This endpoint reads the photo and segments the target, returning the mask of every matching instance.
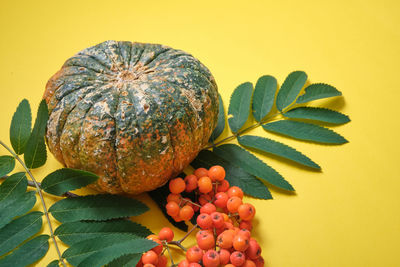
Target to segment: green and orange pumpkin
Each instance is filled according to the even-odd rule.
[[[158,44],[107,41],[83,50],[67,60],[62,67],[47,83],[44,98],[48,104],[50,116],[47,126],[46,138],[49,149],[60,162],[68,167],[92,171],[100,176],[95,188],[102,192],[136,194],[154,189],[166,183],[168,179],[177,175],[192,161],[206,144],[216,124],[218,113],[218,97],[217,86],[211,73],[204,65],[188,53]]]

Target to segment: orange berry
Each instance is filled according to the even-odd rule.
[[[187,259],[189,263],[195,262],[199,262],[202,259],[203,255],[203,250],[202,250],[197,246],[196,246],[189,248],[186,252],[186,259]]]
[[[260,257],[261,255],[261,248],[257,241],[254,239],[250,239],[249,244],[249,246],[247,250],[246,249],[246,254],[250,260],[251,259],[254,260]]]
[[[162,251],[163,247],[162,243],[157,235],[150,235],[146,237],[149,240],[151,240],[159,244],[159,245],[151,249],[158,255],[160,255]]]
[[[229,221],[230,218],[229,217],[226,213],[222,213],[223,218],[225,222]]]
[[[179,216],[182,220],[187,221],[188,221],[193,217],[194,213],[194,211],[192,207],[188,205],[185,205],[185,206],[181,208],[179,212]]]
[[[210,214],[216,211],[216,207],[212,204],[211,203],[207,203],[200,208],[200,213],[205,213]]]
[[[249,231],[246,229],[240,229],[240,231],[236,234],[241,235],[242,235],[249,239],[250,239],[251,235],[250,231]]]
[[[201,206],[202,204],[202,206],[206,204],[207,203],[209,203],[212,199],[212,197],[207,194],[201,194],[198,201]]]
[[[256,264],[251,260],[246,260],[245,263],[240,267],[256,267]]]
[[[158,235],[160,240],[164,240],[168,242],[172,241],[174,236],[173,230],[168,227],[165,227],[160,230],[159,235]]]
[[[209,249],[203,256],[203,265],[206,267],[217,267],[220,265],[220,261],[219,254],[214,250]]]
[[[216,165],[214,166],[212,166],[208,171],[208,176],[214,181],[220,181],[224,180],[225,176],[225,170],[222,166]]]
[[[169,188],[170,192],[175,194],[179,194],[185,190],[186,186],[185,181],[181,178],[177,177],[179,178],[177,178],[170,180],[169,184]]]
[[[220,264],[223,265],[225,265],[229,263],[230,257],[230,252],[228,250],[224,249],[220,249],[218,252],[220,260]]]
[[[215,243],[215,240],[213,235],[209,233],[205,232],[201,233],[203,234],[197,235],[196,234],[196,238],[199,249],[200,248],[203,250],[208,250],[214,247]]]
[[[233,246],[235,250],[240,251],[245,251],[249,246],[249,239],[248,237],[244,235],[236,234],[234,238],[233,239]]]
[[[234,229],[234,227],[232,223],[230,222],[224,222],[223,230],[224,229],[225,230],[229,230]]]
[[[164,255],[159,255],[158,258],[158,262],[156,266],[157,267],[166,267],[168,262],[168,260],[166,256]]]
[[[180,208],[178,204],[176,202],[172,201],[166,204],[166,208],[167,214],[171,216],[172,217],[177,216],[179,214]]]
[[[214,205],[221,208],[226,207],[228,199],[228,195],[224,192],[218,192],[215,196]]]
[[[148,264],[144,264],[143,267],[155,267],[155,265],[153,264],[146,263]]]
[[[264,267],[264,260],[262,256],[260,256],[260,257],[252,261],[256,264],[256,267]]]
[[[149,250],[143,254],[141,259],[142,259],[143,264],[152,264],[156,265],[158,262],[158,256],[153,250]]]
[[[230,198],[234,196],[236,196],[240,198],[241,200],[243,197],[243,192],[240,188],[236,186],[233,186],[229,188],[227,192],[229,197]]]
[[[189,263],[186,259],[182,261],[178,264],[178,267],[189,267]]]
[[[220,228],[224,226],[224,220],[222,214],[219,212],[213,212],[211,215],[212,223],[213,221],[213,226],[216,228]]]
[[[179,204],[181,200],[181,196],[180,194],[176,194],[170,193],[167,197],[167,202],[177,202],[175,203]]]
[[[182,217],[181,219],[179,215],[176,216],[172,216],[174,217],[170,216],[177,222],[179,222],[183,221]]]
[[[249,231],[253,230],[252,229],[252,222],[250,221],[241,220],[240,225],[239,223],[239,228],[242,229],[247,229]]]
[[[225,249],[229,249],[232,247],[233,243],[233,239],[234,235],[233,235],[229,232],[225,231],[218,235],[216,243],[219,247]]]
[[[226,192],[229,188],[230,185],[228,181],[227,180],[222,180],[220,183],[219,185],[218,183],[217,192]]]
[[[226,265],[224,266],[226,267],[236,267],[232,264],[228,264]]]
[[[204,168],[199,168],[194,171],[194,175],[199,179],[202,177],[207,176],[208,174],[208,170]]]
[[[212,182],[210,178],[206,176],[202,177],[198,180],[198,187],[200,192],[205,194],[211,192],[213,188]]]
[[[196,176],[192,174],[193,175],[190,175],[186,176],[184,180],[186,185],[185,191],[187,192],[191,192],[197,188],[197,176]]]
[[[243,204],[238,207],[238,213],[241,219],[243,220],[247,220],[247,221],[252,219],[255,215],[255,210],[254,206],[248,203],[244,204]]]
[[[227,208],[230,213],[236,213],[238,209],[239,206],[242,205],[242,199],[236,196],[232,196],[234,197],[230,197],[227,202]]]
[[[242,252],[238,251],[236,251],[232,253],[230,257],[230,262],[235,266],[242,266],[244,264],[245,260],[245,256]]]
[[[189,267],[202,267],[199,263],[193,262],[189,264]]]
[[[212,228],[213,224],[213,222],[210,215],[206,213],[202,213],[197,217],[196,221],[198,225],[201,229],[208,229]]]

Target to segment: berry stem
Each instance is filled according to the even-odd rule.
[[[164,244],[167,250],[170,257],[172,267],[173,266],[175,266],[175,264],[173,260],[172,254],[171,253],[167,242],[164,243]]]
[[[184,202],[190,203],[200,208],[202,207],[202,206],[196,203],[191,201],[191,200],[185,198],[184,200],[182,197],[180,205],[183,201]]]

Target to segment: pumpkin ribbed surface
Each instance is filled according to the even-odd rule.
[[[207,142],[216,124],[218,112],[218,99],[217,86],[213,77],[207,68],[190,54],[163,45],[127,42],[106,41],[95,46],[85,49],[66,61],[60,70],[48,81],[44,95],[50,111],[46,137],[49,149],[61,163],[68,167],[92,171],[100,176],[95,188],[100,191],[116,194],[121,193],[135,194],[157,188],[182,171],[197,155]]]

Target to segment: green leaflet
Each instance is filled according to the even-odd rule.
[[[91,195],[79,197],[63,199],[52,205],[49,210],[56,219],[61,222],[70,222],[82,220],[97,220],[95,221],[114,219],[139,215],[149,210],[149,208],[143,203],[135,199],[114,195],[100,194],[98,195]]]
[[[231,186],[237,186],[241,188],[243,192],[249,195],[257,198],[266,199],[272,199],[271,194],[266,186],[259,180],[254,176],[246,172],[239,167],[234,165],[228,161],[226,161],[214,153],[208,150],[202,150],[196,158],[191,164],[195,168],[199,168],[201,167],[208,168],[214,165],[219,165],[224,167],[226,171],[226,178]]]
[[[46,147],[44,138],[48,117],[48,109],[45,100],[42,100],[40,104],[35,122],[34,127],[26,145],[24,156],[25,163],[28,168],[31,169],[40,167],[45,164],[47,158]]]
[[[256,84],[253,97],[253,101],[252,105],[253,113],[254,118],[259,122],[270,112],[272,108],[274,103],[277,86],[277,81],[273,76],[266,75],[259,78]]]
[[[137,264],[140,260],[142,255],[140,254],[129,254],[121,256],[121,257],[114,260],[107,265],[105,266],[110,267],[127,267],[136,266]]]
[[[9,197],[4,199],[0,202],[0,228],[4,227],[7,224],[14,218],[22,215],[26,213],[32,209],[36,201],[35,191],[31,191],[25,193],[21,195]]]
[[[48,264],[47,267],[59,267],[59,260],[54,260]]]
[[[248,118],[249,114],[251,101],[251,97],[253,92],[253,86],[251,82],[247,82],[240,85],[236,88],[231,96],[228,112],[228,122],[232,132],[236,133],[244,125]]]
[[[305,93],[297,98],[296,103],[304,103],[315,100],[325,98],[337,96],[339,96],[343,94],[334,87],[330,85],[321,83],[316,83],[318,84],[312,84],[309,86],[305,88]]]
[[[46,176],[42,182],[41,186],[44,191],[51,194],[60,196],[69,191],[75,190],[88,185],[94,182],[98,179],[98,176],[90,172],[74,169],[64,168],[55,171],[52,173]]]
[[[236,145],[232,144],[225,144],[214,148],[214,152],[219,156],[229,162],[241,168],[245,171],[264,180],[273,185],[282,189],[290,191],[294,191],[294,188],[276,171],[271,167],[246,150]]]
[[[42,212],[35,211],[27,214],[14,220],[8,224],[4,227],[0,229],[0,255],[3,255],[8,252],[15,248],[19,245],[24,241],[31,237],[40,231],[42,224]]]
[[[276,105],[279,111],[282,111],[295,101],[300,92],[307,80],[307,76],[305,72],[301,71],[296,71],[291,73],[290,73],[287,78],[286,78],[279,91],[277,96]]]
[[[329,129],[313,124],[295,121],[285,120],[281,120],[279,121],[273,122],[262,125],[265,130],[285,135],[294,138],[302,140],[331,144],[341,144],[349,142],[345,138],[333,131]]]
[[[10,129],[10,141],[15,153],[19,155],[24,153],[25,147],[31,133],[31,119],[32,121],[31,109],[28,100],[23,99],[18,106],[17,109],[12,118]]]
[[[89,239],[104,236],[110,234],[121,233],[128,233],[133,234],[139,237],[145,237],[153,233],[150,230],[143,226],[137,223],[131,221],[125,220],[112,220],[114,221],[92,222],[84,222],[82,221],[65,223],[61,224],[55,231],[55,235],[57,235],[62,241],[70,246],[78,242]]]
[[[158,244],[152,241],[129,234],[114,234],[112,235],[108,235],[98,238],[90,239],[79,242],[73,245],[64,252],[62,256],[68,260],[72,264],[79,267],[89,266],[90,267],[103,266],[126,254],[133,254],[145,252],[158,245]]]
[[[21,195],[25,193],[27,189],[27,184],[28,184],[27,180],[26,175],[24,172],[20,172],[12,175],[5,180],[0,186],[0,201],[2,201],[7,198],[14,198]]]
[[[295,149],[282,143],[266,138],[255,136],[245,135],[247,136],[238,136],[238,142],[242,145],[248,147],[253,148],[260,151],[276,155],[293,161],[306,166],[316,169],[321,169],[319,165],[303,154]]]
[[[0,177],[2,177],[13,171],[15,167],[15,158],[11,156],[7,156],[7,155],[5,156],[0,156]]]
[[[216,140],[222,133],[225,127],[225,115],[224,110],[223,101],[220,94],[219,95],[219,109],[217,126],[216,127],[212,133],[210,138],[208,142],[212,142]]]
[[[46,235],[40,235],[30,240],[15,250],[10,254],[6,256],[0,260],[0,267],[7,267],[26,266],[31,264],[37,261],[43,257],[47,253],[49,246],[48,240],[50,236]]]
[[[339,112],[332,110],[324,108],[308,107],[300,107],[288,111],[283,115],[290,118],[303,119],[313,120],[317,121],[330,123],[335,124],[342,124],[346,123],[350,121],[349,117]]]

